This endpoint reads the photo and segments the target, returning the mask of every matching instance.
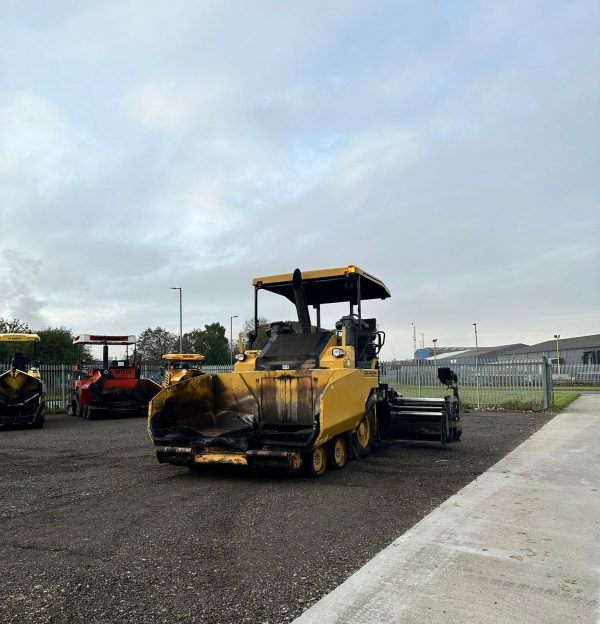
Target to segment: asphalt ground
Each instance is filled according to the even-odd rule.
[[[200,472],[158,464],[146,434],[144,419],[87,421],[62,415],[48,416],[44,430],[0,431],[0,623],[169,623],[288,622],[335,587],[415,523],[509,452],[551,418],[549,414],[494,412],[465,414],[462,442],[445,447],[430,443],[386,442],[366,460],[350,462],[342,471],[330,471],[318,480],[232,467],[210,468]]]

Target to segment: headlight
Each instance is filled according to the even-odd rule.
[[[345,350],[341,348],[333,348],[332,351],[332,355],[339,358],[344,356],[345,354]]]
[[[241,353],[237,354],[236,353],[235,359],[239,361],[244,361],[246,357],[245,354]]]

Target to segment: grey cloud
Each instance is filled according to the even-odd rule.
[[[252,311],[250,279],[259,274],[357,263],[385,279],[394,294],[390,302],[369,302],[366,307],[389,333],[389,346],[405,356],[411,349],[411,320],[427,335],[456,345],[471,340],[471,322],[478,321],[488,342],[537,341],[554,332],[597,333],[599,196],[597,136],[600,89],[590,78],[599,50],[591,25],[599,12],[590,1],[567,5],[489,3],[423,12],[395,3],[284,6],[262,3],[233,10],[230,5],[176,3],[146,11],[143,2],[89,4],[78,13],[60,6],[53,15],[41,13],[29,27],[17,10],[7,19],[21,39],[5,30],[5,62],[30,80],[0,71],[0,92],[8,102],[35,102],[35,106],[3,107],[6,131],[0,137],[0,207],[12,228],[0,231],[1,248],[29,252],[39,264],[40,281],[31,312],[78,330],[134,331],[160,324],[176,330],[178,310],[169,287],[183,285],[186,329],[236,314],[245,319]],[[290,316],[286,304],[264,298],[267,316]],[[39,59],[26,44],[34,39],[50,53]],[[24,157],[19,143],[24,135],[32,146]]]
[[[46,321],[43,313],[44,301],[38,294],[41,289],[41,280],[40,263],[33,257],[26,253],[8,249],[0,250],[0,316],[6,318],[19,318],[37,330],[46,326]]]

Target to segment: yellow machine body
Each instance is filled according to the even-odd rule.
[[[149,406],[148,432],[157,449],[159,462],[195,466],[214,463],[263,467],[303,468],[310,476],[320,476],[327,467],[342,468],[349,457],[365,458],[377,444],[380,438],[421,440],[458,441],[461,433],[457,379],[450,369],[439,368],[438,379],[453,389],[453,395],[442,398],[404,398],[379,380],[378,355],[385,339],[374,318],[362,317],[361,302],[367,299],[385,299],[391,295],[382,282],[353,265],[343,268],[271,276],[253,279],[255,291],[255,327],[248,338],[251,346],[258,335],[258,293],[264,290],[283,296],[295,304],[299,322],[277,321],[270,324],[267,344],[260,350],[250,348],[238,355],[234,370],[229,373],[200,375],[169,385],[153,398]],[[320,319],[321,304],[349,303],[349,312],[336,322],[334,329],[322,329]],[[309,306],[316,310],[316,325],[311,324]]]
[[[206,358],[199,354],[164,354],[163,358],[164,376],[161,384],[163,388],[197,376],[203,374],[202,366]]]
[[[232,373],[206,374],[168,385],[149,404],[148,432],[157,448],[158,461],[186,465],[213,463],[267,466],[275,465],[297,470],[314,449],[325,449],[334,440],[343,439],[349,454],[352,437],[377,397],[379,382],[375,344],[378,333],[373,318],[367,329],[361,356],[357,352],[360,342],[350,340],[349,329],[358,322],[353,316],[354,305],[360,307],[362,285],[362,298],[386,298],[390,293],[383,283],[354,265],[343,268],[272,276],[253,280],[256,294],[261,288],[282,295],[297,304],[299,323],[272,323],[270,343],[261,350],[247,349],[238,359]],[[349,300],[351,315],[342,319],[333,331],[310,325],[308,303],[319,309],[322,303],[334,303]]]

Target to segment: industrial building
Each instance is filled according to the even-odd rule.
[[[503,345],[490,347],[482,346],[477,348],[473,347],[442,348],[437,350],[434,357],[433,349],[421,349],[416,352],[416,359],[422,359],[443,361],[449,364],[454,364],[477,357],[488,362],[499,360],[502,355],[511,354],[516,350],[527,346],[522,343],[514,343],[516,344]]]
[[[513,351],[505,354],[499,359],[506,361],[522,359],[529,360],[538,360],[545,356],[553,364],[557,364],[557,350],[559,354],[561,366],[565,364],[571,365],[582,364],[600,364],[600,334],[566,338],[560,337],[557,344],[557,340],[553,339],[531,346],[524,346]]]
[[[530,346],[520,343],[490,347],[480,346],[477,350],[473,347],[443,347],[438,349],[435,356],[436,361],[443,361],[449,364],[455,364],[476,357],[486,361],[498,361],[502,362],[540,360],[546,356],[551,364],[557,364],[557,348],[560,355],[560,365],[574,365],[589,364],[600,365],[600,334],[567,338],[560,337],[558,342],[554,339]],[[417,350],[415,355],[416,359],[434,360],[433,348],[426,348]]]

